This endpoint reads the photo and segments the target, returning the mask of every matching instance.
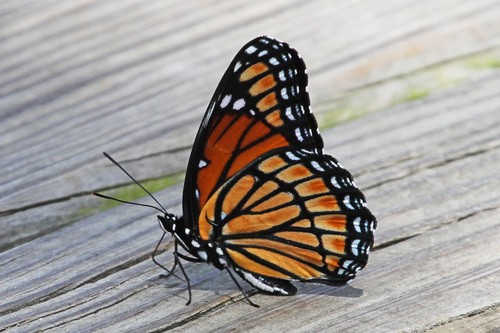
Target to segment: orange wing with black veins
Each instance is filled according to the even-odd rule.
[[[241,49],[230,65],[222,79],[207,110],[193,147],[188,167],[183,196],[184,216],[187,226],[195,230],[199,230],[198,221],[199,213],[212,195],[231,177],[264,154],[281,147],[297,147],[320,153],[324,146],[318,130],[316,121],[310,112],[309,99],[306,89],[307,85],[307,76],[304,63],[296,51],[286,44],[267,37],[260,37],[251,41]]]
[[[365,266],[373,241],[373,232],[377,221],[366,206],[364,196],[354,184],[350,173],[341,167],[333,157],[299,149],[284,148],[268,154],[258,159],[242,173],[231,179],[216,192],[205,205],[200,215],[200,235],[203,240],[217,244],[221,244],[226,256],[235,268],[254,274],[271,278],[338,284],[344,283],[354,277],[357,271]]]

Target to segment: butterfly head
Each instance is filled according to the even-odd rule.
[[[179,219],[176,215],[165,212],[164,216],[160,215],[156,216],[158,217],[159,224],[163,231],[169,233],[174,233],[176,229]]]

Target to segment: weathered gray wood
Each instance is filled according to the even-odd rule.
[[[498,314],[498,306],[494,306],[490,309],[487,309],[486,311],[478,313],[473,312],[465,315],[460,316],[460,318],[455,318],[450,322],[446,322],[429,330],[429,332],[436,333],[445,333],[454,331],[457,332],[496,332],[500,326],[500,317]]]
[[[266,3],[181,1],[42,2],[25,0],[0,3],[0,171],[0,227],[0,314],[0,330],[13,331],[152,331],[170,329],[178,331],[265,330],[405,331],[486,330],[498,328],[500,249],[500,122],[499,71],[494,63],[477,70],[466,70],[461,83],[417,101],[395,103],[402,90],[429,76],[420,75],[474,53],[499,62],[500,7],[496,1],[380,1],[333,4],[327,1],[275,1]],[[299,50],[308,65],[313,108],[325,114],[350,99],[365,99],[356,105],[383,110],[323,132],[327,151],[337,157],[355,176],[379,222],[375,249],[368,266],[351,285],[339,288],[301,284],[298,296],[287,298],[256,295],[251,298],[261,306],[260,310],[248,306],[227,274],[204,264],[185,264],[193,285],[193,303],[186,308],[187,293],[185,283],[173,277],[165,281],[149,257],[160,234],[153,211],[124,205],[86,218],[83,210],[96,204],[89,191],[120,186],[130,181],[100,154],[108,150],[141,180],[183,171],[199,121],[222,73],[236,51],[250,38],[265,33],[287,41]],[[181,183],[158,193],[158,197],[171,212],[180,213]],[[172,243],[170,237],[163,243],[160,261],[172,265]]]
[[[163,281],[158,277],[160,271],[147,259],[158,233],[153,214],[137,220],[144,213],[134,207],[118,207],[26,244],[0,255],[3,271],[8,278],[2,285],[2,322],[5,328],[18,323],[27,330],[44,329],[58,327],[62,330],[71,330],[79,327],[150,330],[173,327],[196,330],[201,328],[226,329],[235,328],[256,329],[300,326],[306,328],[336,327],[346,329],[352,324],[346,317],[357,323],[353,329],[405,330],[424,329],[451,317],[492,306],[500,293],[498,279],[500,242],[491,235],[499,234],[499,205],[497,192],[500,184],[497,168],[500,160],[500,147],[496,145],[429,166],[427,159],[418,154],[413,164],[421,164],[412,174],[392,181],[385,181],[375,174],[362,173],[365,178],[359,186],[380,180],[365,192],[380,221],[376,239],[380,242],[396,240],[400,237],[415,236],[410,239],[374,252],[369,266],[349,287],[301,286],[300,295],[293,298],[254,296],[254,300],[262,305],[262,309],[256,311],[244,302],[228,276],[206,265],[188,265],[188,273],[193,280],[193,304],[185,308],[186,292],[184,283],[174,279]],[[390,123],[397,116],[411,113],[414,120],[450,98],[465,100],[468,94],[451,94],[416,104],[405,112],[392,110],[372,116],[371,127],[379,130],[374,139],[383,141],[395,134],[378,128],[386,122],[375,122],[379,117]],[[500,79],[490,77],[470,91],[476,100],[498,85]],[[442,108],[442,126],[446,128],[452,124],[460,112],[453,108]],[[349,138],[353,125],[363,129],[366,118],[324,133],[327,138],[332,132],[343,133]],[[425,142],[429,136],[416,131],[401,131],[401,142],[415,140]],[[162,192],[172,199],[160,196],[163,202],[179,202],[180,190],[180,186]],[[491,124],[483,121],[484,117],[471,117],[471,128],[483,124],[486,131]],[[451,137],[457,142],[465,141],[470,136],[463,126],[462,136]],[[163,262],[173,262],[169,251],[160,257]],[[498,100],[492,99],[493,109],[498,110]],[[354,149],[363,145],[345,142]],[[407,126],[419,125],[417,121],[409,121]],[[227,302],[231,296],[241,302]],[[486,287],[490,293],[481,293]],[[484,143],[479,139],[478,148]]]
[[[0,166],[5,172],[2,178],[0,211],[9,211],[36,204],[39,199],[30,195],[19,198],[19,190],[43,194],[47,199],[62,200],[78,191],[95,189],[92,179],[79,182],[72,181],[71,172],[82,167],[98,167],[103,162],[97,151],[106,150],[117,153],[117,157],[129,159],[191,145],[200,118],[223,70],[239,46],[251,37],[265,32],[289,41],[300,50],[307,61],[310,73],[313,102],[328,101],[350,89],[385,80],[433,64],[498,45],[499,22],[495,19],[500,10],[494,1],[464,2],[388,2],[378,1],[371,5],[331,6],[324,2],[285,2],[281,1],[258,6],[227,3],[214,6],[176,5],[157,2],[142,7],[139,3],[125,2],[117,6],[98,2],[86,6],[51,4],[43,7],[42,15],[33,15],[31,4],[5,10],[12,23],[4,29],[0,58],[2,109],[2,128],[0,142],[6,144]],[[228,16],[213,15],[218,12],[233,14]],[[149,177],[139,173],[138,178]]]

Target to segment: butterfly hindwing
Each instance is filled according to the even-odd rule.
[[[310,111],[307,89],[307,76],[304,63],[296,51],[286,44],[267,37],[258,37],[250,42],[241,49],[232,62],[223,77],[210,103],[195,141],[188,166],[183,201],[185,222],[188,227],[197,231],[199,213],[214,192],[232,176],[262,155],[273,149],[281,147],[299,147],[320,153],[324,146],[315,120]]]
[[[342,284],[353,278],[358,270],[365,266],[373,241],[373,231],[377,222],[365,205],[365,198],[353,182],[350,173],[339,165],[333,157],[302,149],[284,148],[269,153],[253,162],[244,170],[225,183],[210,199],[203,208],[200,218],[200,234],[203,239],[219,245],[235,269],[248,281],[258,288],[270,292],[257,283],[264,284],[268,281],[276,286],[275,280],[293,280],[334,284]],[[258,280],[255,285],[251,280]]]

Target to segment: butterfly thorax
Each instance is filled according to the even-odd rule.
[[[203,261],[211,263],[217,268],[223,270],[225,262],[223,254],[219,246],[212,242],[203,240],[190,229],[186,227],[185,222],[183,217],[179,217],[168,213],[163,216],[159,215],[158,218],[160,226],[164,231],[172,234],[182,247],[191,255]]]

